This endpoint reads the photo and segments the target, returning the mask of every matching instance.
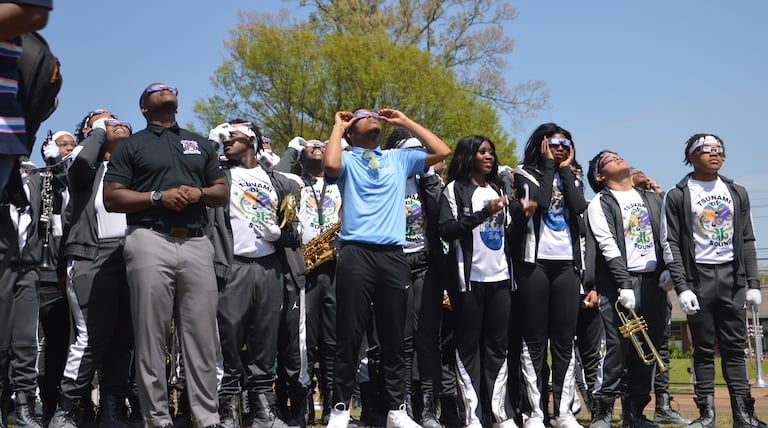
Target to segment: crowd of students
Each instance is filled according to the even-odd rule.
[[[485,136],[467,135],[452,149],[436,135],[396,109],[337,111],[328,141],[294,138],[279,157],[254,123],[240,117],[218,125],[205,138],[177,126],[178,88],[153,82],[138,97],[147,128],[137,132],[107,109],[89,111],[74,133],[56,131],[41,148],[47,167],[21,164],[29,205],[5,205],[0,213],[4,259],[0,289],[0,427],[4,426],[13,394],[17,427],[148,426],[286,427],[320,423],[334,428],[355,425],[398,427],[579,427],[575,414],[582,408],[591,413],[591,428],[611,427],[615,399],[621,398],[623,427],[655,427],[659,423],[689,423],[694,427],[714,427],[714,356],[717,343],[729,389],[734,427],[765,427],[756,417],[744,365],[745,307],[762,303],[747,190],[720,174],[726,145],[714,134],[695,134],[684,145],[684,160],[693,170],[666,193],[611,149],[592,156],[585,173],[576,160],[575,138],[554,122],[537,126],[526,143],[522,163],[514,169],[499,164],[495,143]],[[695,402],[701,413],[689,422],[669,406],[668,349],[672,288],[688,318],[694,350]],[[643,316],[649,338],[661,358],[648,364],[620,332],[624,317]],[[656,399],[653,422],[644,415],[653,388]],[[353,401],[363,406],[360,421],[350,417]],[[42,403],[42,422],[33,411],[38,390]],[[315,420],[315,392],[321,396],[321,419]],[[585,181],[597,194],[589,203],[584,196]],[[98,382],[98,407],[91,400],[95,377]],[[38,358],[38,319],[44,337]],[[382,123],[392,128],[385,140]]]

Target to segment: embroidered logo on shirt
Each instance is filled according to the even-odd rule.
[[[181,140],[180,142],[183,148],[183,154],[199,154],[201,153],[199,149],[198,142],[193,140]]]

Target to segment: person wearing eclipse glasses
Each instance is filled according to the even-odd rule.
[[[75,334],[70,344],[64,373],[60,387],[59,408],[53,416],[51,426],[56,428],[81,426],[87,413],[85,407],[90,405],[87,397],[91,391],[91,384],[97,368],[100,372],[100,391],[101,426],[129,427],[138,425],[125,419],[124,400],[131,394],[129,385],[132,343],[130,304],[123,249],[126,226],[125,214],[107,212],[102,201],[104,173],[111,155],[115,148],[131,135],[131,124],[116,119],[108,111],[91,112],[87,117],[101,116],[95,120],[84,119],[88,131],[81,131],[81,148],[68,170],[68,176],[71,218],[64,246],[66,261],[66,292]]]
[[[686,142],[684,152],[684,164],[694,167],[692,171],[666,193],[664,200],[663,237],[664,257],[670,271],[681,309],[687,316],[693,347],[693,368],[695,376],[694,397],[700,416],[692,422],[691,427],[715,427],[714,388],[714,360],[716,343],[720,353],[723,375],[728,386],[734,427],[766,427],[756,418],[747,375],[744,348],[746,337],[745,308],[755,311],[762,301],[756,255],[756,246],[751,217],[750,202],[746,189],[719,173],[726,156],[724,142],[717,135],[700,133],[692,136]]]
[[[334,375],[333,409],[328,422],[329,427],[347,427],[349,423],[349,404],[358,361],[358,353],[370,314],[371,302],[381,349],[381,360],[388,427],[417,427],[405,410],[406,387],[405,377],[404,338],[410,271],[403,249],[405,242],[406,218],[403,214],[407,178],[419,174],[449,156],[451,150],[440,138],[399,111],[392,109],[371,110],[359,109],[352,112],[340,111],[335,114],[333,127],[322,163],[325,174],[329,181],[338,185],[342,198],[342,220],[337,258],[336,281],[337,307],[346,309],[337,312],[336,331],[337,347]],[[380,150],[381,121],[406,129],[423,142],[427,150]],[[342,136],[351,144],[352,151],[342,151]]]
[[[580,300],[581,242],[581,216],[587,205],[580,183],[571,167],[575,158],[575,149],[570,132],[553,123],[546,123],[539,126],[528,139],[522,164],[515,169],[515,187],[518,195],[537,203],[536,211],[523,228],[522,237],[513,247],[514,277],[517,284],[518,303],[522,309],[518,318],[523,339],[521,363],[524,395],[521,405],[524,427],[543,428],[545,421],[547,390],[546,376],[547,344],[552,354],[552,371],[551,376],[556,427],[574,427],[578,425],[570,408],[575,398],[574,357],[574,343]],[[592,294],[590,304],[596,304],[596,294]]]
[[[161,83],[152,83],[142,91],[139,101],[140,110],[147,121],[147,127],[125,140],[112,152],[104,182],[104,204],[108,212],[126,212],[127,229],[124,251],[131,302],[131,311],[135,341],[135,367],[141,410],[145,425],[153,427],[173,426],[169,410],[165,355],[165,347],[171,319],[175,321],[185,362],[186,388],[194,423],[201,427],[216,426],[219,422],[216,397],[217,377],[216,366],[219,344],[216,316],[217,312],[217,285],[213,263],[214,249],[205,232],[208,221],[206,207],[220,207],[228,201],[228,189],[214,146],[204,137],[179,127],[176,119],[178,88]]]

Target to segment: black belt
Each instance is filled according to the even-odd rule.
[[[205,236],[205,232],[203,228],[170,227],[157,225],[153,225],[149,226],[145,225],[137,225],[136,227],[144,228],[169,235],[178,238],[189,238],[200,237]]]
[[[634,277],[641,278],[657,278],[658,276],[657,272],[653,271],[651,272],[629,272],[629,275]]]
[[[268,255],[254,258],[236,255],[232,256],[234,260],[244,264],[257,263],[272,257],[276,256],[276,252]]]

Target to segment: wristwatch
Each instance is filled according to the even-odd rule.
[[[162,199],[162,193],[159,191],[152,191],[151,194],[151,202],[153,206],[158,206],[160,203]]]

